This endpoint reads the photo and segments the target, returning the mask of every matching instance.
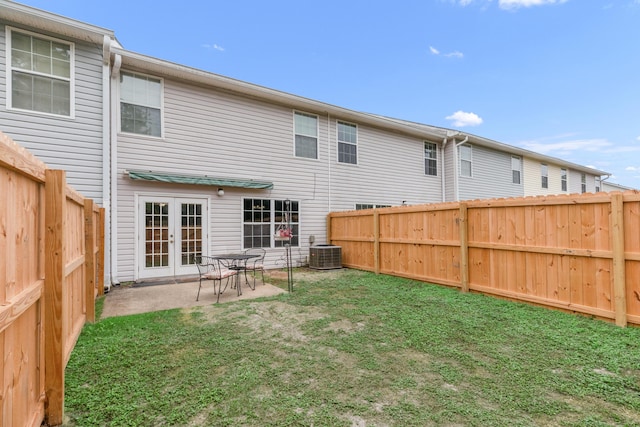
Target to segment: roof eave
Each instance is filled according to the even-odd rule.
[[[57,34],[78,40],[94,43],[102,45],[105,35],[115,41],[114,31],[95,26],[76,20],[10,1],[4,0],[0,0],[0,15],[3,21],[7,22],[13,25],[18,25],[37,29],[43,31]]]
[[[570,162],[551,156],[544,155],[539,153],[499,142],[471,134],[461,133],[461,135],[468,136],[470,143],[502,151],[536,160],[561,166],[565,166],[570,169],[595,175],[605,176],[606,175],[611,175],[611,173],[586,166]]]
[[[442,132],[418,128],[377,116],[355,111],[303,97],[227,77],[217,74],[185,66],[122,49],[114,47],[112,53],[120,55],[122,59],[122,68],[129,67],[142,72],[154,73],[161,76],[174,78],[239,94],[253,98],[267,101],[297,109],[322,115],[334,116],[344,120],[356,122],[395,131],[425,139],[440,140],[445,136]]]

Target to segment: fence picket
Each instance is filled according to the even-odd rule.
[[[45,419],[49,425],[61,424],[63,419],[64,397],[64,368],[86,318],[86,314],[95,304],[94,292],[85,296],[82,289],[85,271],[89,276],[91,267],[84,263],[93,250],[85,242],[85,224],[78,212],[78,206],[84,206],[84,197],[66,185],[64,172],[47,170],[44,164],[0,131],[0,229],[5,230],[0,235],[0,288],[0,346],[3,350],[3,356],[0,360],[0,425],[40,426]],[[94,269],[97,263],[103,267],[97,274],[103,287],[104,241],[104,208],[95,208],[94,213],[102,230],[94,232],[98,239]],[[70,213],[72,205],[76,205],[75,214]]]
[[[640,206],[640,192],[632,191],[624,193],[610,193],[472,201],[376,209],[367,211],[332,212],[328,217],[328,242],[342,245],[346,266],[424,280],[468,290],[479,291],[610,319],[623,327],[628,322],[640,325]],[[373,251],[356,251],[355,243],[363,240],[366,235],[373,243]],[[355,220],[349,227],[333,226]],[[624,240],[624,235],[637,237]]]

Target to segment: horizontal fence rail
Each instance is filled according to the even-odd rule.
[[[64,401],[64,369],[85,322],[95,320],[95,297],[104,292],[104,210],[66,185],[64,171],[46,169],[46,165],[0,132],[0,343],[3,349],[3,357],[0,361],[0,382],[3,388],[0,394],[0,419],[3,426],[40,426],[45,419],[50,425],[62,425]]]
[[[610,319],[623,326],[629,323],[640,324],[640,195],[637,191],[624,192],[483,200],[329,213],[327,224],[327,242],[342,247],[343,264],[349,267],[458,287],[464,291],[474,291]]]

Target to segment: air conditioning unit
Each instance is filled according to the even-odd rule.
[[[342,268],[341,253],[341,246],[325,245],[310,246],[309,267],[313,269],[335,269]]]

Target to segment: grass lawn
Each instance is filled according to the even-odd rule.
[[[351,270],[339,272],[294,273],[295,293],[264,299],[105,319],[85,327],[66,370],[65,413],[68,426],[508,426],[640,426],[640,328],[621,328],[603,321],[403,279]]]

